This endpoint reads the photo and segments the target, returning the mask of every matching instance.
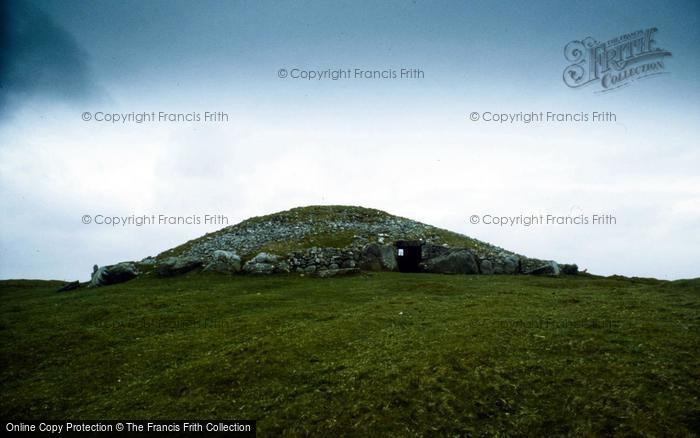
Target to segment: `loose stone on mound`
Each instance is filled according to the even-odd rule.
[[[170,257],[156,264],[155,270],[158,275],[162,277],[168,277],[181,275],[201,267],[203,264],[202,260],[198,258],[190,256],[181,256],[179,257]]]
[[[455,274],[478,274],[479,272],[478,266],[474,256],[469,250],[463,249],[445,255],[430,259],[422,264],[425,271],[432,273]]]
[[[128,281],[134,278],[139,274],[135,264],[132,262],[123,262],[113,265],[100,267],[94,270],[89,287],[97,287],[120,283]]]
[[[493,264],[490,260],[482,260],[480,264],[480,273],[486,275],[491,275],[495,273],[495,270]]]
[[[570,275],[577,275],[579,271],[578,266],[575,264],[560,264],[561,271],[563,274]]]
[[[394,247],[387,245],[382,245],[375,243],[371,243],[362,248],[360,268],[365,270],[374,271],[395,271],[398,267]]]
[[[217,250],[212,253],[211,261],[204,267],[204,271],[208,271],[222,273],[235,273],[241,271],[241,258],[233,251]]]
[[[555,261],[551,261],[546,264],[536,268],[527,273],[531,275],[548,276],[559,276],[561,272],[559,265]]]
[[[427,260],[435,258],[446,255],[450,253],[450,248],[446,246],[433,244],[429,243],[424,243],[421,248],[421,256],[422,260]]]
[[[276,255],[262,252],[244,264],[243,271],[249,274],[264,274],[287,273],[289,272],[289,264]]]

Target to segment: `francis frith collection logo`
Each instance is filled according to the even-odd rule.
[[[671,52],[657,46],[655,36],[658,28],[649,28],[621,35],[605,42],[600,42],[590,37],[580,40],[571,41],[565,46],[564,53],[567,60],[573,63],[566,67],[563,73],[563,80],[568,87],[577,88],[592,84],[597,84],[601,87],[597,92],[606,92],[626,86],[636,80],[666,73],[665,58],[671,56]]]

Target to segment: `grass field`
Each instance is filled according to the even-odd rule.
[[[1,386],[0,411],[6,419],[257,419],[259,435],[342,435],[447,436],[494,434],[521,435],[691,435],[700,429],[700,280],[670,282],[620,278],[573,277],[555,278],[377,273],[347,278],[255,277],[194,274],[168,280],[142,279],[115,286],[56,294],[57,282],[0,281]]]

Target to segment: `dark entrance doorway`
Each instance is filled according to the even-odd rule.
[[[418,241],[397,241],[396,243],[397,259],[399,271],[404,272],[419,272],[420,270],[419,264],[421,263],[422,242]]]

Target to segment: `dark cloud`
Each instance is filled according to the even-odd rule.
[[[0,117],[6,116],[13,105],[19,104],[22,100],[36,96],[64,100],[76,100],[85,98],[93,92],[94,88],[87,62],[88,56],[73,37],[47,14],[25,0],[0,0]]]

